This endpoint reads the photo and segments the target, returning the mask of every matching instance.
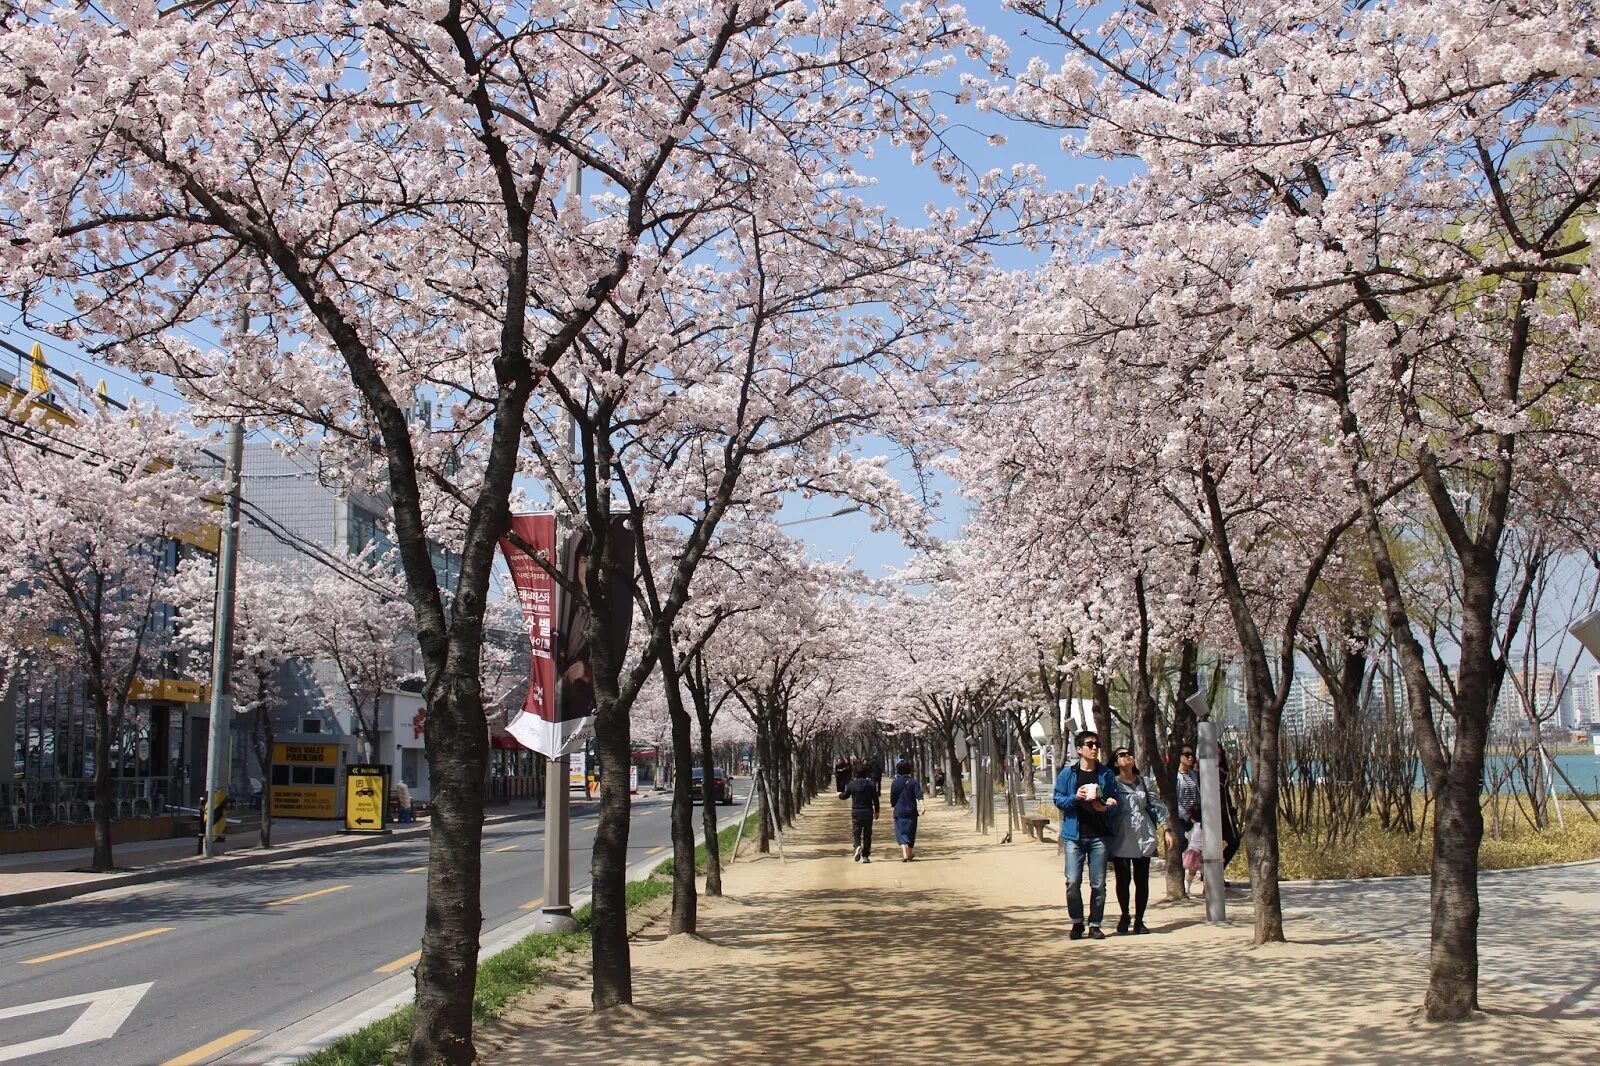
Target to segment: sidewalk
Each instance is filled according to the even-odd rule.
[[[0,908],[58,901],[117,887],[140,884],[220,869],[242,868],[295,856],[343,850],[404,840],[427,832],[428,820],[393,826],[390,834],[346,834],[339,831],[339,822],[280,819],[273,826],[274,847],[261,850],[257,828],[253,825],[245,832],[230,832],[224,853],[210,859],[197,855],[194,837],[118,844],[112,851],[118,870],[111,873],[87,872],[93,849],[73,849],[0,855]],[[488,807],[485,825],[542,816],[542,808],[530,799]]]
[[[1432,1026],[1417,1020],[1426,961],[1382,943],[1290,916],[1289,943],[1252,948],[1248,902],[1229,898],[1234,921],[1227,927],[1206,926],[1199,901],[1153,904],[1147,919],[1154,935],[1068,941],[1058,851],[1034,842],[1005,845],[975,834],[966,815],[936,801],[922,822],[918,860],[901,864],[888,817],[880,820],[873,864],[851,862],[847,810],[825,797],[809,807],[786,838],[787,864],[775,855],[740,861],[724,874],[729,897],[701,902],[700,939],[666,937],[662,921],[633,942],[634,1009],[592,1017],[586,972],[569,972],[478,1032],[482,1060],[500,1066],[629,1064],[671,1066],[708,1062],[820,1063],[874,1057],[920,1062],[1149,1062],[1198,1055],[1246,1062],[1565,1063],[1591,1062],[1600,1040],[1600,1015],[1573,1011],[1486,979],[1480,994],[1489,1016],[1461,1026]],[[1115,896],[1109,893],[1107,927],[1115,926]]]

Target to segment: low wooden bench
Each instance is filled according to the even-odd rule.
[[[1050,818],[1040,815],[1024,815],[1021,819],[1024,831],[1028,836],[1042,843],[1046,842],[1044,836],[1044,828],[1050,824]]]

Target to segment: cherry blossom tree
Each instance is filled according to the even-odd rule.
[[[206,498],[217,488],[212,479],[196,473],[197,447],[171,416],[136,403],[124,411],[101,400],[67,415],[40,405],[7,407],[0,437],[0,534],[7,545],[0,582],[9,591],[0,601],[0,632],[7,634],[7,653],[80,677],[94,715],[94,871],[113,870],[111,823],[115,802],[113,745],[123,743],[123,726],[139,681],[156,676],[175,635],[171,611],[161,594],[175,537],[198,538],[220,514]]]
[[[782,210],[827,193],[815,210],[847,220],[860,203],[844,160],[885,140],[936,158],[938,116],[916,79],[947,69],[947,47],[983,44],[955,14],[930,5],[820,4],[572,3],[519,15],[454,3],[390,7],[260,2],[161,8],[123,2],[91,13],[67,2],[7,10],[0,45],[10,61],[0,89],[0,275],[21,303],[49,290],[70,293],[76,315],[54,327],[99,343],[110,357],[173,376],[204,417],[246,415],[294,433],[321,432],[354,477],[376,469],[385,482],[424,664],[435,812],[412,1060],[432,1063],[472,1060],[470,1004],[476,966],[483,768],[487,757],[479,666],[489,579],[535,388],[569,399],[587,374],[603,385],[619,371],[589,352],[663,355],[647,312],[660,305],[654,285],[682,277],[662,266],[711,247],[695,217],[755,203]],[[617,799],[628,702],[613,695],[622,655],[596,642],[606,809],[596,887],[597,1008],[629,1001],[618,876],[607,860],[626,844],[625,797]],[[611,450],[585,433],[583,508],[598,545],[584,586],[598,619],[626,592],[606,551]],[[447,514],[460,533],[460,575],[449,600],[429,551],[429,520]],[[201,350],[172,328],[196,322],[221,329],[221,351]],[[566,191],[577,167],[607,183],[586,202]],[[407,413],[430,395],[444,417],[428,428]]]
[[[1126,259],[1145,280],[1168,279],[1144,314],[1214,335],[1261,388],[1296,396],[1323,421],[1347,483],[1339,496],[1356,504],[1405,678],[1412,722],[1437,802],[1431,894],[1433,935],[1425,1013],[1433,1020],[1465,1019],[1477,1005],[1477,857],[1485,742],[1513,612],[1496,617],[1508,527],[1519,508],[1532,520],[1558,491],[1588,491],[1594,407],[1574,384],[1592,377],[1590,232],[1600,156],[1582,116],[1594,108],[1597,65],[1586,14],[1558,3],[1520,7],[1402,3],[1297,9],[1271,5],[1130,4],[1091,16],[1061,3],[1028,4],[1024,10],[1056,31],[1067,58],[1057,67],[1040,60],[986,100],[1039,123],[1072,129],[1075,149],[1105,156],[1136,156],[1145,168],[1132,196],[1087,197],[1102,248],[1142,247]],[[1404,505],[1427,507],[1451,546],[1461,575],[1459,663],[1444,732],[1432,712],[1432,691],[1386,516],[1396,506],[1396,475],[1417,481]]]

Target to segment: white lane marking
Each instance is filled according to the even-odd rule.
[[[0,1047],[0,1063],[109,1038],[115,1034],[155,982],[148,982],[0,1009],[0,1021],[87,1003],[87,1009],[61,1034]]]

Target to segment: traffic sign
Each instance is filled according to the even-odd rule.
[[[386,832],[388,816],[389,766],[357,763],[348,767],[346,779],[346,800],[345,831],[350,832]]]

